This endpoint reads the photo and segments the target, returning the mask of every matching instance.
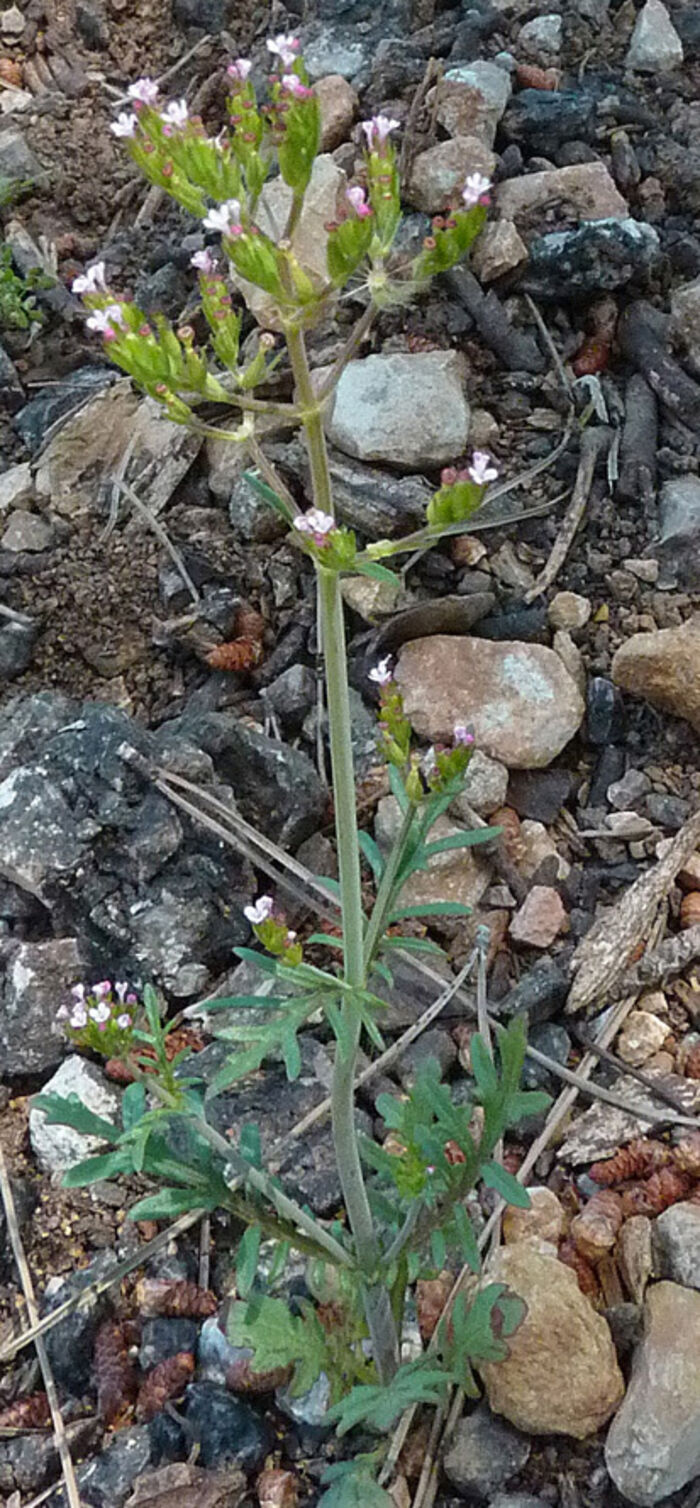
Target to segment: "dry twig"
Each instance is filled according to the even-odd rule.
[[[589,496],[598,459],[604,448],[610,444],[611,432],[608,427],[600,425],[586,429],[582,437],[579,464],[571,501],[548,560],[533,586],[525,595],[524,602],[529,603],[539,596],[553,583],[567,556],[583,517]]]

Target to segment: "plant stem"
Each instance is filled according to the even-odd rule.
[[[339,576],[318,566],[318,578],[321,632],[325,664],[337,846],[343,921],[345,983],[359,990],[365,987],[364,932],[350,709],[343,608]],[[368,1279],[365,1289],[365,1312],[372,1342],[373,1356],[381,1380],[390,1381],[398,1364],[398,1340],[388,1292],[377,1280],[379,1247],[364,1180],[355,1122],[355,1078],[361,1031],[360,1010],[352,994],[346,994],[342,1003],[343,1035],[337,1042],[331,1099],[333,1138],[340,1181],[360,1267]],[[315,506],[327,513],[333,513],[331,486],[321,410],[315,399],[303,336],[298,330],[287,328],[287,341],[308,448]]]
[[[375,953],[383,935],[394,896],[396,880],[417,809],[411,804],[403,815],[402,823],[393,844],[383,872],[365,939],[365,962],[368,973],[371,968]]]

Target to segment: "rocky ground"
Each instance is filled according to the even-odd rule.
[[[85,1505],[313,1505],[328,1448],[322,1388],[297,1407],[280,1386],[255,1397],[218,1324],[232,1286],[230,1226],[214,1219],[210,1247],[189,1231],[110,1287],[109,1270],[159,1236],[125,1218],[138,1188],[116,1181],[69,1193],[56,1180],[77,1153],[75,1133],[47,1126],[29,1097],[47,1082],[116,1118],[122,1088],[68,1048],[55,1014],[76,979],[155,977],[174,1012],[232,984],[231,949],[250,938],[244,914],[261,872],[224,838],[240,816],[318,873],[334,871],[310,574],[223,445],[200,445],[119,380],[87,337],[70,282],[97,255],[145,308],[178,317],[195,306],[189,258],[203,244],[199,226],[144,186],[107,131],[130,77],[167,72],[215,132],[223,125],[226,60],[250,49],[260,65],[268,30],[299,29],[324,108],[324,147],[300,235],[305,257],[323,257],[323,227],[359,159],[359,119],[380,107],[399,120],[407,250],[418,243],[455,183],[475,169],[495,178],[489,225],[472,259],[413,306],[385,311],[341,384],[327,425],[338,511],[367,540],[417,525],[442,467],[477,446],[495,456],[501,477],[472,533],[406,566],[401,593],[365,580],[347,585],[359,812],[381,846],[395,831],[396,808],[377,762],[368,665],[391,653],[417,739],[427,747],[464,720],[477,736],[467,795],[454,821],[502,823],[502,841],[432,868],[411,898],[468,901],[473,917],[438,934],[455,968],[469,956],[479,922],[490,927],[489,996],[495,1016],[530,1012],[529,1084],[560,1092],[557,1065],[591,1072],[584,1045],[597,1034],[615,1056],[596,1065],[592,1082],[624,1103],[573,1102],[557,1126],[527,1125],[505,1151],[536,1189],[531,1212],[508,1214],[494,1267],[529,1303],[506,1364],[484,1368],[485,1399],[463,1417],[443,1456],[439,1508],[623,1508],[624,1503],[694,1508],[700,1488],[700,1163],[693,1121],[700,1108],[700,838],[694,731],[700,727],[700,234],[700,7],[689,0],[564,0],[547,8],[522,1],[314,0],[285,9],[225,0],[1,0],[0,176],[33,182],[4,212],[4,237],[20,270],[42,263],[58,276],[32,332],[0,329],[0,1106],[0,1135],[43,1313],[92,1281],[105,1284],[96,1303],[61,1320],[47,1342]],[[64,1502],[34,1350],[16,1347],[24,1305],[4,1235],[0,1261],[0,1499],[10,1506]],[[291,1087],[276,1066],[216,1101],[222,1131],[260,1118],[267,1149],[324,1097],[330,1062],[322,1031],[304,1037],[302,1075]],[[377,1090],[406,1085],[420,1057],[436,1056],[452,1079],[469,1079],[470,1002],[459,999],[360,1100],[371,1131]],[[286,1172],[300,1198],[331,1215],[340,1198],[324,1127],[286,1149]],[[395,1040],[434,999],[436,984],[407,967],[392,996],[386,1036]],[[313,366],[327,365],[363,301],[359,288],[312,339]],[[279,429],[264,444],[301,500],[308,476],[299,440]],[[104,1356],[138,1367],[116,1418],[104,1402]],[[396,1505],[413,1501],[430,1420],[402,1456]],[[217,1072],[223,1052],[194,1014],[186,1028],[205,1079]],[[184,811],[178,778],[188,781],[219,804],[216,830]],[[424,1339],[447,1291],[442,1277],[418,1308]],[[153,1390],[153,1368],[170,1360],[169,1391]],[[303,907],[292,923],[310,932],[319,918]],[[137,1379],[151,1391],[133,1407]]]

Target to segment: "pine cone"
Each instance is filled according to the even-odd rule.
[[[130,1358],[121,1326],[110,1319],[104,1322],[97,1331],[94,1352],[94,1367],[97,1384],[98,1412],[106,1424],[114,1424],[126,1411],[135,1398],[137,1389],[136,1371]]]
[[[682,1139],[680,1143],[675,1147],[673,1152],[675,1166],[678,1171],[689,1175],[694,1178],[700,1178],[700,1130],[691,1133]]]
[[[671,1149],[659,1142],[640,1138],[631,1142],[608,1159],[594,1163],[589,1171],[594,1182],[607,1187],[637,1179],[644,1178],[668,1165],[672,1158]]]
[[[218,1308],[217,1298],[211,1290],[201,1288],[193,1282],[185,1280],[155,1279],[143,1279],[136,1284],[135,1301],[143,1317],[207,1318],[215,1314]]]
[[[139,1389],[136,1406],[136,1417],[142,1421],[148,1421],[161,1411],[167,1401],[177,1397],[191,1380],[195,1369],[194,1356],[188,1352],[180,1352],[158,1364],[148,1375]]]
[[[17,1400],[0,1411],[0,1430],[15,1429],[19,1430],[40,1429],[48,1427],[51,1423],[51,1413],[46,1393],[36,1393]]]
[[[588,1261],[594,1263],[601,1259],[614,1246],[623,1218],[621,1196],[609,1189],[604,1189],[591,1197],[583,1210],[571,1221],[570,1236],[578,1252]]]
[[[600,1297],[600,1287],[593,1267],[577,1249],[573,1242],[567,1238],[560,1245],[558,1255],[560,1260],[575,1272],[581,1290],[594,1304]]]
[[[622,1196],[622,1210],[625,1218],[635,1214],[657,1215],[673,1204],[685,1198],[693,1186],[693,1180],[690,1176],[671,1167],[665,1167],[642,1182],[626,1190]]]
[[[212,669],[231,671],[242,671],[251,669],[260,664],[263,657],[263,650],[260,641],[245,638],[241,638],[228,643],[223,643],[214,647],[206,657],[207,663]]]

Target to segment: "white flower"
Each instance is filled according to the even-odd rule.
[[[121,1004],[124,1002],[128,988],[128,982],[126,981],[121,982],[115,981],[114,989],[118,1000]]]
[[[244,58],[239,58],[227,66],[227,72],[230,77],[241,83],[246,83],[252,68],[252,62]]]
[[[453,730],[453,740],[455,745],[471,746],[474,742],[474,734],[469,730],[465,724],[459,723],[455,723]]]
[[[191,258],[190,265],[191,265],[206,275],[211,275],[215,269],[216,263],[209,250],[206,249],[195,252]]]
[[[345,197],[354,209],[359,218],[365,218],[372,213],[371,208],[367,202],[364,188],[358,185],[353,185],[347,189]]]
[[[254,905],[245,907],[244,914],[247,920],[253,925],[258,925],[268,919],[272,915],[274,908],[274,902],[271,896],[261,896]]]
[[[71,1009],[68,1005],[64,1004],[59,1007],[56,1013],[56,1019],[60,1021],[68,1020],[71,1014]]]
[[[111,993],[112,986],[110,980],[103,980],[93,984],[91,992],[98,999],[102,999]]]
[[[203,220],[204,227],[226,234],[240,226],[241,205],[237,199],[232,199],[210,210]]]
[[[111,1012],[109,1007],[106,1003],[102,1002],[96,1006],[90,1009],[89,1014],[90,1019],[100,1026],[110,1020]]]
[[[73,280],[72,287],[72,292],[79,295],[84,294],[94,294],[107,291],[107,286],[105,278],[105,263],[100,261],[87,268],[86,272]]]
[[[389,684],[393,678],[391,666],[391,657],[387,656],[378,662],[377,666],[369,671],[369,679],[380,686],[384,686]]]
[[[498,478],[498,471],[496,467],[490,464],[490,457],[486,452],[474,451],[472,458],[472,462],[468,470],[471,480],[478,485],[483,485]]]
[[[302,99],[308,99],[313,97],[313,90],[308,87],[293,73],[282,75],[281,84],[284,91]]]
[[[491,187],[490,180],[477,172],[468,176],[462,191],[462,198],[466,208],[472,207],[478,203],[482,196],[488,193]]]
[[[83,1004],[76,1004],[73,1009],[70,1015],[69,1022],[70,1026],[75,1030],[81,1030],[86,1026],[88,1018],[87,1012]]]
[[[158,96],[159,86],[155,81],[148,77],[143,77],[128,87],[128,94],[130,98],[144,105],[153,105]]]
[[[85,984],[79,983],[71,988],[71,994],[76,1003],[82,1003],[85,998]]]
[[[285,69],[291,68],[294,63],[299,52],[300,44],[299,39],[290,34],[279,34],[273,39],[268,39],[266,45],[269,52],[280,59]]]
[[[189,116],[188,108],[184,99],[180,99],[182,100],[170,102],[161,114],[161,118],[167,125],[179,127],[184,126],[188,120]]]
[[[95,310],[86,322],[87,328],[93,332],[100,333],[109,338],[114,338],[116,333],[115,328],[126,328],[120,305],[114,304],[108,306],[104,309]]]
[[[401,123],[383,114],[379,114],[362,123],[362,128],[366,135],[368,146],[370,150],[377,145],[381,146],[386,140],[390,132],[398,128]]]
[[[120,112],[116,121],[111,123],[110,129],[115,136],[120,137],[133,137],[137,126],[137,116],[132,113]]]
[[[132,1023],[131,1018],[127,1013],[122,1013],[116,1019],[116,1024],[121,1030],[125,1030],[129,1029]]]
[[[324,513],[319,509],[314,508],[303,514],[298,515],[293,521],[294,528],[299,532],[323,538],[336,528],[335,520],[332,516]]]

